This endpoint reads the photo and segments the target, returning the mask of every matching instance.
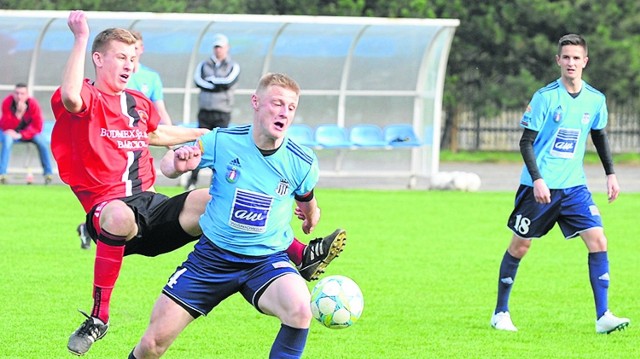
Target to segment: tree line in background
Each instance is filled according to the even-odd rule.
[[[604,92],[611,103],[640,108],[640,0],[557,0],[495,0],[491,1],[459,0],[230,0],[223,1],[205,0],[83,0],[79,1],[25,0],[0,0],[0,9],[46,10],[127,11],[190,13],[301,15],[387,17],[396,18],[455,18],[461,21],[453,41],[448,62],[444,101],[447,128],[456,128],[458,114],[469,110],[480,116],[492,116],[505,110],[524,109],[534,91],[559,77],[559,70],[555,63],[558,38],[567,33],[579,33],[586,37],[589,45],[589,64],[584,76],[587,81]],[[442,144],[446,146],[452,136],[446,129]]]

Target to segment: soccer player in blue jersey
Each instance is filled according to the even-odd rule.
[[[292,122],[298,105],[300,89],[294,80],[283,74],[266,74],[261,79],[251,100],[254,116],[252,125],[216,129],[198,140],[196,146],[185,146],[167,153],[161,164],[161,171],[171,178],[198,167],[210,167],[215,174],[209,190],[212,198],[200,220],[203,235],[188,257],[169,279],[154,307],[149,325],[141,340],[130,354],[129,358],[155,358],[162,355],[187,325],[200,316],[207,314],[224,299],[238,292],[261,313],[277,317],[282,324],[270,350],[269,358],[300,358],[304,349],[312,316],[309,303],[310,294],[305,282],[287,256],[286,250],[294,238],[290,223],[295,202],[297,208],[295,213],[302,221],[302,231],[307,234],[311,233],[320,219],[320,211],[313,190],[318,181],[319,171],[317,158],[311,149],[294,143],[285,135]]]
[[[630,319],[617,317],[610,312],[608,306],[609,266],[607,251],[607,243],[600,214],[586,185],[583,161],[587,140],[590,135],[603,165],[607,178],[607,191],[609,203],[618,197],[620,191],[605,130],[607,123],[607,109],[605,96],[582,79],[582,73],[588,62],[588,48],[583,36],[568,33],[559,40],[556,60],[561,72],[560,78],[537,91],[533,96],[520,122],[524,130],[520,143],[520,149],[524,162],[520,183],[515,199],[515,207],[508,220],[508,227],[514,232],[510,244],[502,259],[499,274],[497,304],[490,323],[497,330],[517,331],[510,317],[508,302],[520,261],[530,248],[532,239],[545,236],[557,222],[566,240],[580,236],[587,247],[589,275],[595,303],[596,314],[595,329],[597,333],[608,333],[625,328],[630,323]]]

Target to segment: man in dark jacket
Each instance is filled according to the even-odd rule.
[[[212,56],[199,63],[194,72],[194,78],[195,84],[201,89],[198,100],[199,102],[198,123],[199,127],[204,128],[211,129],[219,127],[224,128],[228,127],[231,119],[231,113],[234,102],[234,87],[238,80],[240,72],[240,66],[229,57],[229,42],[227,37],[222,34],[216,34],[214,37]],[[193,170],[190,178],[186,185],[186,189],[194,189],[196,185],[198,176],[198,170]]]

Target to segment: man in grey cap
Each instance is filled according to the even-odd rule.
[[[231,119],[231,113],[234,102],[234,87],[238,80],[240,72],[240,67],[238,63],[232,60],[229,56],[229,42],[227,37],[222,34],[215,34],[213,44],[213,51],[212,56],[199,63],[194,72],[194,79],[196,86],[200,88],[199,100],[198,124],[200,128],[205,128],[212,129],[218,127],[227,128]],[[198,170],[193,170],[185,187],[187,190],[196,188],[198,174]]]

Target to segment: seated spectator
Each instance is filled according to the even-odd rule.
[[[5,184],[7,180],[6,176],[12,147],[14,142],[32,142],[37,146],[43,170],[45,184],[51,183],[52,179],[52,169],[48,141],[42,133],[43,125],[43,121],[41,109],[39,104],[35,98],[29,96],[27,85],[23,83],[17,83],[13,93],[5,98],[2,103],[2,114],[0,118],[0,129],[2,132],[0,138],[2,144],[0,156],[0,184]]]

